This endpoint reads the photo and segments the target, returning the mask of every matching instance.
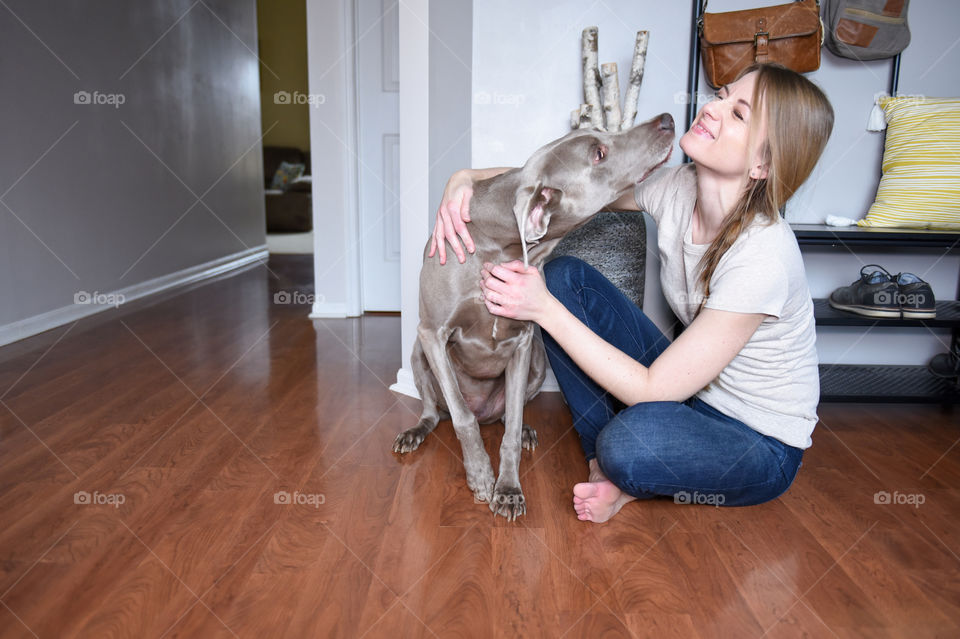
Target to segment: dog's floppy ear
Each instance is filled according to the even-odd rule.
[[[561,195],[557,189],[543,186],[542,182],[535,183],[537,184],[520,187],[516,194],[514,211],[521,237],[525,244],[535,244],[546,234],[551,214],[551,204]]]

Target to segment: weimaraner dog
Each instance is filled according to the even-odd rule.
[[[461,445],[467,483],[477,500],[488,502],[492,511],[512,521],[525,512],[525,501],[518,478],[521,447],[532,450],[537,444],[536,432],[521,421],[524,404],[537,393],[545,377],[546,359],[542,343],[535,335],[535,324],[490,315],[481,299],[479,284],[482,263],[499,263],[522,258],[538,268],[562,236],[579,226],[634,183],[668,160],[674,139],[674,121],[667,113],[624,132],[612,133],[579,129],[539,149],[522,168],[476,183],[471,201],[471,233],[477,250],[462,264],[439,265],[439,260],[427,258],[428,243],[420,276],[420,321],[411,364],[424,408],[417,425],[397,435],[393,450],[401,454],[415,450],[442,418],[450,417]],[[500,449],[499,475],[496,481],[479,430],[479,424],[502,420],[506,426]]]

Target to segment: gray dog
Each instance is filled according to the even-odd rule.
[[[499,263],[520,258],[538,268],[562,236],[582,224],[631,185],[669,158],[674,136],[674,121],[667,113],[622,133],[610,133],[593,130],[577,130],[539,149],[522,168],[476,183],[471,201],[471,233],[477,249],[463,265],[440,266],[439,260],[427,258],[428,242],[420,277],[420,321],[411,364],[424,409],[417,425],[397,435],[393,450],[401,454],[415,450],[442,418],[450,417],[461,445],[468,486],[478,500],[489,502],[492,511],[512,521],[526,512],[519,480],[520,447],[532,449],[537,445],[536,432],[521,421],[524,404],[537,393],[545,377],[546,357],[541,340],[535,338],[535,324],[490,315],[480,298],[479,275],[483,262]],[[499,476],[496,481],[478,427],[502,419],[506,428],[501,444]]]

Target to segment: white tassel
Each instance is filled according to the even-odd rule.
[[[875,101],[868,119],[867,131],[877,132],[885,130],[887,126],[883,109],[879,104],[879,98],[875,100]]]

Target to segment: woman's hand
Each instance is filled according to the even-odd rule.
[[[433,257],[439,248],[440,264],[446,264],[446,241],[450,244],[460,263],[465,263],[464,249],[460,241],[472,255],[475,250],[475,246],[465,223],[470,221],[469,206],[473,191],[473,177],[471,170],[461,170],[454,173],[446,184],[441,203],[438,209],[428,258]]]
[[[481,272],[481,288],[485,305],[492,314],[519,320],[529,320],[539,323],[550,311],[551,304],[556,303],[556,299],[549,292],[538,269],[532,266],[525,267],[520,259],[498,265],[485,263]]]

